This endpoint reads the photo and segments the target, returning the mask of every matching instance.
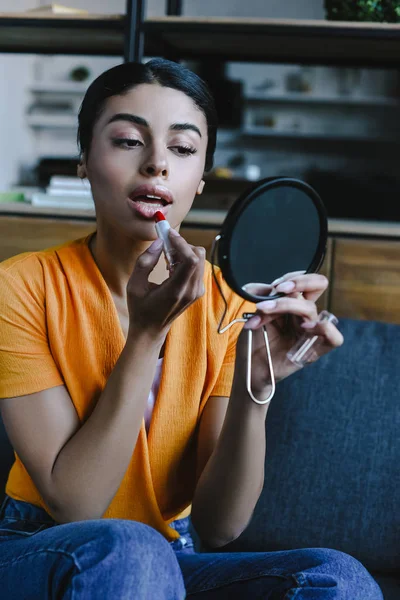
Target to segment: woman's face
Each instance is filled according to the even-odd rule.
[[[190,98],[182,92],[155,84],[141,84],[125,94],[109,98],[102,113],[94,127],[89,156],[85,164],[87,176],[90,181],[98,218],[100,222],[129,237],[144,241],[156,239],[153,215],[160,209],[173,227],[179,226],[189,210],[196,194],[201,192],[204,184],[202,180],[208,139],[206,118]]]

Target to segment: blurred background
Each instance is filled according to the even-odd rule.
[[[195,207],[227,209],[241,190],[250,181],[274,175],[288,175],[301,178],[313,185],[322,196],[330,217],[400,221],[398,205],[400,178],[398,166],[400,143],[400,75],[397,69],[386,69],[263,63],[233,63],[227,56],[225,61],[185,62],[209,82],[216,99],[221,124],[214,170],[209,175],[208,195],[196,200]],[[104,70],[123,61],[122,57],[64,56],[58,55],[0,54],[1,93],[0,100],[0,192],[23,192],[29,200],[29,190],[45,190],[52,176],[75,174],[77,156],[76,133],[78,109],[84,93],[90,82]],[[291,0],[279,1],[249,0],[245,3],[234,0],[185,0],[183,16],[254,17],[289,19],[324,19],[327,15],[323,0]],[[123,14],[126,9],[125,0],[72,0],[65,5],[95,13]],[[34,0],[0,0],[0,12],[16,12],[39,8],[41,3]],[[147,17],[165,16],[165,0],[147,0]]]

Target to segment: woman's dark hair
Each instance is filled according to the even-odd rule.
[[[162,86],[175,89],[186,94],[205,115],[208,129],[208,142],[205,165],[205,171],[209,171],[212,167],[216,143],[217,127],[217,114],[213,98],[206,83],[193,72],[177,63],[164,59],[158,58],[144,64],[131,62],[116,66],[106,71],[93,81],[87,91],[80,108],[78,119],[78,145],[81,153],[89,154],[94,126],[102,111],[107,98],[126,93],[139,84],[148,84],[157,83]]]

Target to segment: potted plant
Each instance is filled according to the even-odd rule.
[[[325,0],[325,6],[327,19],[332,20],[359,21],[370,21],[381,22],[400,23],[400,0]]]

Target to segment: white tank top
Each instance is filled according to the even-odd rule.
[[[151,389],[149,395],[144,417],[145,421],[146,430],[148,433],[152,414],[160,383],[163,360],[163,358],[159,358],[157,362],[156,370],[154,378]]]

